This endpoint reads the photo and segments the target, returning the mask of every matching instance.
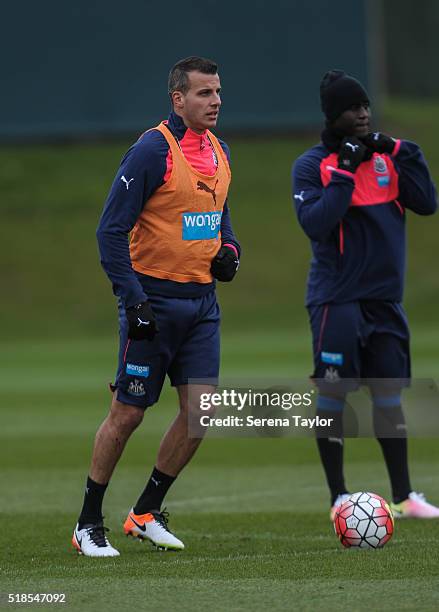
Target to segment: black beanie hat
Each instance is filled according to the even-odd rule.
[[[329,121],[333,121],[352,105],[359,104],[365,101],[370,101],[367,92],[358,80],[341,70],[331,70],[326,73],[323,78],[320,85],[320,90],[321,108],[326,117]]]

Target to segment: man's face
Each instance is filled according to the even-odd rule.
[[[173,92],[172,99],[176,113],[182,117],[186,126],[198,133],[201,133],[208,129],[215,127],[217,120],[221,103],[220,93],[221,89],[220,80],[218,74],[204,74],[197,71],[188,72],[189,86],[189,90],[184,94],[180,92]]]
[[[334,129],[345,136],[355,136],[359,138],[366,136],[370,130],[370,119],[371,115],[369,103],[366,101],[361,104],[357,104],[352,106],[341,114],[332,124]]]

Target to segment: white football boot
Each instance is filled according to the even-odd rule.
[[[184,550],[184,543],[178,539],[168,528],[168,514],[165,509],[162,512],[153,510],[145,514],[140,515],[136,515],[132,508],[123,526],[124,531],[127,536],[131,535],[140,539],[149,539],[158,549],[173,550]]]
[[[338,496],[335,500],[333,506],[331,507],[330,514],[330,521],[334,521],[335,516],[336,512],[341,505],[350,498],[351,494],[349,493],[345,493],[338,495]]]
[[[81,530],[77,524],[73,533],[72,542],[73,545],[79,554],[92,557],[115,557],[120,555],[119,551],[112,547],[105,534],[108,529],[104,527],[102,520],[101,522],[94,524],[85,524]]]
[[[390,506],[395,518],[413,518],[424,519],[439,518],[439,508],[427,502],[423,494],[412,491],[407,499],[397,504],[391,502]]]

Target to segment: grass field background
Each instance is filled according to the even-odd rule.
[[[110,397],[106,387],[115,370],[116,316],[110,286],[99,266],[94,232],[105,195],[127,143],[0,148],[2,232],[2,271],[0,383],[1,404],[0,455],[1,516],[0,549],[1,592],[66,592],[69,609],[222,610],[409,609],[434,610],[439,608],[439,522],[397,522],[394,539],[380,552],[358,552],[341,549],[328,520],[328,496],[312,439],[206,439],[196,457],[171,490],[167,500],[172,529],[186,542],[184,553],[158,553],[151,547],[125,538],[120,527],[151,469],[161,434],[177,409],[173,390],[166,388],[160,404],[152,408],[129,444],[110,485],[104,509],[112,543],[122,552],[119,559],[102,561],[78,557],[70,547],[70,537],[80,507],[94,433],[106,412]],[[292,160],[313,142],[313,138],[245,141],[231,138],[234,173],[231,201],[235,229],[243,244],[242,268],[235,283],[218,289],[223,312],[222,373],[227,376],[304,377],[310,373],[311,359],[303,296],[310,249],[296,222],[290,204],[289,173]],[[414,376],[438,378],[439,319],[437,313],[439,282],[435,263],[439,219],[410,216],[407,309],[412,323]],[[392,134],[412,137],[422,145],[435,177],[439,183],[438,119],[432,107],[395,102],[384,119]],[[346,446],[346,476],[351,490],[368,489],[389,497],[389,485],[377,443],[372,440],[348,440]],[[439,504],[439,445],[437,440],[412,440],[410,447],[414,486]]]

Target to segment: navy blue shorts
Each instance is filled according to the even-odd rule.
[[[378,301],[362,301],[340,304],[329,304],[308,307],[313,339],[314,373],[311,377],[326,381],[332,385],[340,379],[354,379],[359,383],[365,379],[403,379],[401,386],[405,386],[411,374],[408,321],[401,303]],[[359,384],[353,384],[352,388],[356,388]]]
[[[220,313],[214,290],[200,298],[175,298],[149,294],[149,303],[157,319],[159,330],[153,341],[144,340],[140,341],[129,340],[127,336],[127,322],[124,308],[119,305],[120,344],[118,369],[115,383],[112,388],[117,390],[117,400],[123,403],[137,406],[144,409],[158,401],[167,373],[173,386],[188,384],[189,379],[210,379],[209,384],[215,384],[219,374],[220,346]]]

